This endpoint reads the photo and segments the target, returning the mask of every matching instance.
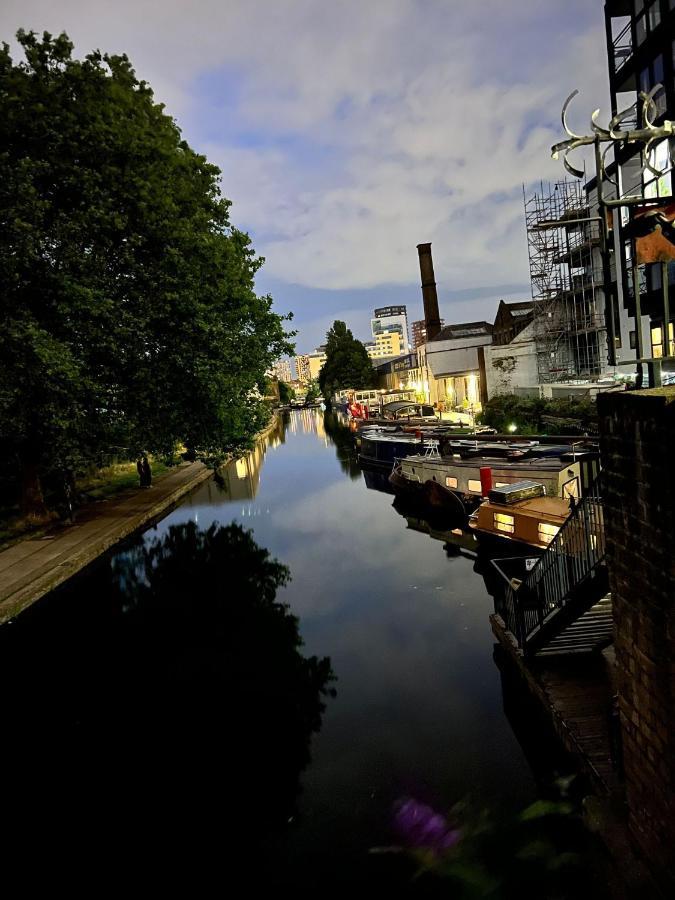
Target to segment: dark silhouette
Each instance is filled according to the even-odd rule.
[[[159,843],[165,864],[172,854],[193,859],[196,847],[206,864],[238,870],[248,852],[260,853],[260,842],[284,835],[296,813],[299,775],[309,762],[311,734],[318,731],[333,678],[329,659],[302,655],[298,620],[275,595],[290,580],[290,572],[238,525],[213,525],[205,532],[191,522],[174,526],[152,542],[141,539],[126,552],[28,610],[9,628],[0,630],[0,676],[13,688],[0,713],[2,732],[12,738],[12,778],[3,791],[4,817],[8,824],[27,809],[47,841],[56,842],[67,809],[69,846],[77,846],[77,858],[87,850],[114,860],[114,867],[130,865],[135,853],[147,867],[152,846]]]
[[[150,487],[152,483],[152,473],[148,458],[146,454],[143,454],[137,461],[137,469],[139,477],[140,487]]]

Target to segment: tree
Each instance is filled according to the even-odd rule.
[[[285,405],[289,404],[291,400],[295,397],[295,392],[293,388],[288,384],[284,382],[280,381],[278,382],[280,399],[281,404]]]
[[[321,391],[318,380],[314,379],[308,383],[305,399],[305,402],[310,403],[314,403],[321,393]]]
[[[219,170],[190,148],[145,81],[138,81],[127,57],[91,53],[83,60],[73,59],[69,38],[18,32],[26,60],[15,64],[5,43],[0,50],[0,424],[3,452],[22,470],[24,513],[44,512],[40,476],[54,467],[72,468],[95,459],[109,447],[168,453],[181,441],[203,458],[220,457],[227,451],[249,445],[266,414],[257,389],[274,360],[292,351],[282,317],[271,311],[272,298],[254,294],[254,275],[264,261],[255,255],[248,237],[229,222],[229,201],[220,196]]]
[[[372,363],[362,342],[356,340],[344,322],[336,320],[331,328],[327,333],[326,360],[319,373],[319,383],[323,396],[328,399],[338,390],[348,388],[360,389],[374,386],[376,378]]]

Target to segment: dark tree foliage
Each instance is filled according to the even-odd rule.
[[[272,298],[255,296],[254,277],[262,262],[253,252],[248,236],[230,225],[229,202],[220,195],[219,170],[190,148],[147,84],[137,79],[127,57],[92,53],[82,60],[73,59],[69,37],[18,32],[26,61],[14,62],[5,43],[0,50],[0,430],[3,454],[24,472],[24,512],[43,512],[40,476],[53,467],[73,468],[96,459],[111,447],[169,453],[180,440],[203,457],[219,457],[228,450],[246,446],[266,418],[256,390],[273,361],[292,351],[282,318],[271,311]]]
[[[596,403],[584,398],[564,399],[524,398],[513,395],[499,395],[490,399],[483,408],[480,418],[481,423],[494,428],[499,432],[506,432],[510,425],[516,425],[517,433],[550,434],[596,434],[598,426]]]
[[[280,402],[285,405],[289,404],[291,399],[295,398],[295,392],[293,388],[288,384],[279,380],[279,392]]]
[[[329,399],[337,390],[349,388],[359,389],[374,386],[376,376],[370,359],[363,343],[354,338],[344,322],[336,320],[327,334],[326,355],[327,359],[319,373],[319,383],[323,396]]]

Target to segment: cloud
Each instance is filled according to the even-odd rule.
[[[438,283],[447,290],[527,284],[528,271],[521,184],[563,177],[562,167],[549,159],[550,144],[560,136],[559,112],[562,100],[576,86],[583,91],[577,107],[586,116],[595,105],[607,109],[606,66],[602,5],[573,0],[561,7],[557,0],[521,0],[515,5],[497,0],[345,0],[332,4],[309,0],[207,0],[191,3],[150,0],[60,0],[6,0],[0,13],[0,27],[7,38],[19,27],[69,31],[80,55],[93,47],[126,53],[181,125],[188,140],[223,168],[223,192],[234,201],[233,221],[251,231],[258,251],[266,257],[266,278],[311,288],[347,291],[385,285],[417,285],[416,243],[432,240]]]

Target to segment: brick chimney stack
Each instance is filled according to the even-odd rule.
[[[441,325],[436,287],[431,251],[431,242],[417,245],[420,266],[422,290],[427,341],[435,339],[441,330]]]

